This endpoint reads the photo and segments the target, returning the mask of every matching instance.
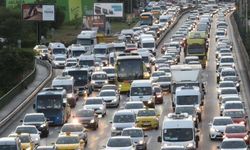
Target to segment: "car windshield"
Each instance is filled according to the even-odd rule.
[[[226,103],[224,109],[243,109],[243,107],[242,103]]]
[[[0,144],[1,150],[17,150],[17,146],[15,145],[8,145],[4,143],[5,144]]]
[[[44,122],[45,120],[44,116],[42,115],[27,115],[26,117],[25,115],[24,122]]]
[[[68,137],[58,137],[57,142],[56,140],[56,144],[78,144],[79,142],[79,138],[74,136],[70,136]]]
[[[79,65],[82,66],[90,66],[88,67],[94,66],[94,60],[79,60]]]
[[[116,92],[114,91],[102,91],[104,92],[100,92],[99,96],[103,97],[107,97],[106,96],[108,97],[109,96],[116,96]]]
[[[235,84],[233,82],[230,82],[226,83],[220,83],[219,87],[221,88],[224,87],[235,87]]]
[[[106,80],[107,79],[107,75],[105,74],[93,74],[92,76],[92,80]]]
[[[180,114],[181,113],[188,113],[189,115],[193,115],[195,112],[195,107],[176,107],[175,112],[176,113]]]
[[[65,61],[66,59],[67,58],[58,57],[54,59],[57,61]]]
[[[53,85],[53,87],[61,87],[65,89],[67,93],[72,93],[73,89],[73,85]]]
[[[101,88],[101,92],[103,90],[115,90],[116,91],[117,90],[116,86],[113,86],[105,85]]]
[[[246,130],[245,126],[227,126],[225,130],[225,133],[245,133],[246,131]]]
[[[224,36],[225,34],[225,32],[216,32],[216,35],[220,36]]]
[[[156,93],[160,93],[161,92],[161,88],[157,87],[154,87],[154,92]]]
[[[237,77],[235,76],[228,76],[226,77],[222,80],[227,81],[231,81],[236,82],[237,81]]]
[[[37,109],[60,109],[62,106],[63,100],[61,96],[62,95],[38,95],[37,98]]]
[[[134,137],[143,137],[143,131],[141,130],[135,129],[131,129],[129,130],[123,130],[122,135],[123,136],[129,136],[133,138]]]
[[[116,73],[114,72],[116,71],[112,68],[108,69],[104,69],[102,70],[108,74]]]
[[[61,130],[63,132],[81,132],[83,130],[83,126],[80,124],[77,124],[73,125],[64,125]]]
[[[222,58],[220,59],[221,63],[230,63],[234,62],[233,58]]]
[[[178,142],[191,141],[193,138],[193,129],[191,128],[174,128],[172,129],[164,129],[163,132],[163,139],[164,141],[173,142]]]
[[[94,50],[94,54],[106,54],[107,53],[107,49],[103,48],[95,48]]]
[[[222,76],[236,76],[236,72],[234,71],[222,71]]]
[[[244,116],[244,115],[243,111],[226,111],[225,113],[224,111],[224,116],[230,116],[232,118],[243,118]]]
[[[238,94],[237,90],[235,89],[221,89],[221,94]]]
[[[132,143],[130,139],[128,138],[112,138],[108,140],[107,146],[110,147],[128,147],[132,146]]]
[[[53,49],[53,54],[65,54],[66,52],[67,51],[63,48],[55,48],[57,49]]]
[[[77,111],[76,116],[77,117],[90,117],[94,116],[94,111],[92,110],[79,110],[81,111]]]
[[[213,125],[218,126],[225,126],[229,124],[232,124],[233,123],[231,119],[215,119],[213,123]]]
[[[131,96],[141,96],[152,95],[152,87],[132,87],[131,90]]]
[[[171,77],[159,77],[157,80],[157,82],[171,82]]]
[[[182,96],[177,96],[177,104],[180,105],[191,105],[198,104],[198,96],[196,95],[186,95]]]
[[[149,61],[149,57],[145,56],[147,57],[142,57],[142,59],[144,63],[148,63]]]
[[[90,99],[86,101],[85,105],[92,105],[99,104],[103,104],[102,100],[98,100],[94,99],[92,100]]]
[[[130,114],[126,114],[128,115],[125,114],[123,115],[115,115],[114,118],[114,123],[126,123],[135,122],[135,116]]]
[[[77,38],[77,44],[85,45],[88,46],[89,45],[93,45],[94,44],[94,40],[92,39],[87,39]]]
[[[156,114],[154,110],[142,110],[138,111],[137,117],[138,115],[138,117],[149,116],[156,116]]]
[[[25,133],[34,134],[38,134],[37,129],[36,131],[36,127],[18,127],[15,132],[18,133]]]
[[[141,103],[129,103],[131,104],[127,103],[125,106],[125,109],[140,109],[144,108],[144,105]]]
[[[234,149],[238,148],[236,149],[243,148],[247,148],[247,147],[246,143],[242,140],[243,141],[223,141],[221,145],[221,149],[233,149],[236,148]]]
[[[20,136],[19,138],[22,144],[23,143],[29,143],[30,141],[30,140],[29,136]]]
[[[142,46],[143,44],[143,48],[154,48],[155,47],[155,43],[143,43]]]
[[[158,77],[166,74],[165,73],[165,72],[153,72],[152,75],[152,77]]]

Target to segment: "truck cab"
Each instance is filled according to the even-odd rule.
[[[81,31],[81,33],[77,35],[77,44],[79,44],[83,46],[84,46],[86,51],[91,51],[94,47],[95,44],[97,44],[97,32],[95,31],[87,30],[83,30],[85,31]]]
[[[198,147],[199,137],[198,133],[200,131],[195,128],[195,125],[191,115],[190,117],[187,113],[176,114],[174,113],[170,113],[164,118],[162,126],[161,134],[158,138],[158,142],[160,142],[162,143],[162,147],[166,148],[168,146],[182,146],[186,148],[187,149],[197,149]]]

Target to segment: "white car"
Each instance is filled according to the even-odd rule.
[[[101,90],[98,96],[99,97],[101,97],[106,104],[107,107],[117,107],[119,106],[120,98],[119,94],[114,90]]]
[[[36,145],[40,145],[40,133],[37,129],[36,126],[32,125],[20,125],[16,127],[15,132],[15,133],[19,134],[22,133],[26,133],[30,134],[32,140],[32,142],[33,140]]]
[[[145,137],[147,137],[147,135],[144,135],[143,129],[141,128],[127,128],[123,129],[123,130],[121,135],[124,136],[130,136],[133,142],[136,147],[136,149],[140,149],[145,150],[147,149],[147,143]]]
[[[124,109],[127,110],[128,110],[136,114],[137,114],[139,110],[144,110],[145,108],[145,106],[143,102],[141,101],[128,101],[130,102],[126,102]]]
[[[221,101],[222,97],[227,96],[235,96],[239,95],[238,91],[237,91],[236,87],[224,87],[226,88],[221,88],[218,94],[219,101],[220,99]]]
[[[54,57],[52,61],[52,66],[55,68],[64,68],[65,67],[66,59],[65,55],[61,55],[57,54],[59,55],[54,55]]]
[[[108,79],[110,82],[114,82],[116,77],[115,71],[115,67],[111,66],[107,67],[102,67],[102,71],[106,72],[108,77]]]
[[[221,116],[223,113],[223,111],[231,109],[235,109],[240,110],[244,112],[245,112],[245,108],[243,102],[241,101],[227,101],[229,102],[225,102],[224,107],[224,108],[220,110]]]
[[[130,137],[128,136],[117,136],[115,137],[110,137],[106,145],[106,146],[105,150],[134,150],[136,149]]]
[[[136,120],[136,116],[135,113],[132,112],[128,110],[119,110],[115,112],[112,120],[110,123],[112,123],[111,134],[111,136],[114,136],[121,135],[122,131],[124,128],[128,128],[135,127]]]
[[[157,80],[159,77],[160,76],[166,75],[167,74],[163,71],[154,71],[151,76],[150,79],[150,80],[154,82],[157,81]]]
[[[210,123],[209,124],[209,136],[211,140],[220,139],[224,138],[223,137],[223,134],[225,130],[226,126],[226,125],[231,124],[233,124],[233,122],[231,118],[232,117],[228,117],[222,116],[224,117],[214,117],[212,122]]]
[[[234,60],[233,56],[222,56],[224,57],[220,57],[219,61],[220,60],[218,63],[218,67],[220,65],[224,65],[231,66],[233,69],[235,66]]]
[[[84,128],[82,124],[78,123],[67,123],[63,125],[60,132],[60,135],[66,135],[67,133],[71,133],[70,134],[79,136],[79,138],[83,140],[85,143],[86,145],[87,141],[87,132],[85,128]]]
[[[223,150],[247,150],[248,148],[248,147],[244,140],[239,138],[231,138],[227,139],[224,139],[221,144],[221,145],[217,147],[218,149]]]
[[[102,71],[95,71],[97,72],[93,72],[91,76],[91,81],[92,89],[94,90],[98,88],[102,88],[103,85],[108,83],[108,77],[106,72]]]
[[[103,116],[107,115],[106,114],[106,105],[102,98],[98,97],[88,97],[83,107],[85,109],[90,109],[94,110],[96,114],[101,114]]]

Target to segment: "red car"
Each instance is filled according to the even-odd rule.
[[[248,116],[247,116],[243,110],[237,109],[227,109],[229,110],[224,110],[223,112],[223,116],[228,116],[232,118],[233,122],[237,124],[241,124],[246,125]]]
[[[249,130],[248,132],[245,126],[246,125],[236,124],[230,124],[228,125],[227,125],[225,129],[223,138],[225,139],[226,138],[238,138],[245,139],[243,140],[247,143],[245,144],[249,144],[250,142]]]
[[[154,86],[153,89],[154,94],[155,98],[155,103],[158,104],[162,104],[163,102],[163,97],[162,90],[160,86]]]

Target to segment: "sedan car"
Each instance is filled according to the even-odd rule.
[[[136,150],[146,150],[147,148],[147,143],[145,137],[147,137],[147,135],[144,135],[144,133],[142,129],[140,128],[127,128],[123,129],[123,130],[121,135],[124,136],[130,136],[133,142],[136,147]]]
[[[235,109],[227,109],[229,110],[224,110],[222,115],[224,116],[228,116],[231,117],[234,123],[246,125],[247,124],[247,120],[248,116],[246,114],[243,110]]]
[[[38,145],[40,144],[40,133],[37,129],[36,126],[32,125],[20,125],[16,127],[15,132],[15,133],[19,134],[23,133],[27,133],[30,134],[32,141],[34,141],[35,144]]]
[[[99,97],[101,97],[106,104],[107,107],[116,107],[116,109],[119,105],[120,101],[120,97],[118,93],[114,90],[101,90],[98,96]]]
[[[151,81],[156,82],[159,77],[162,76],[166,75],[167,74],[163,71],[154,71],[151,75],[150,79]]]
[[[105,147],[105,150],[116,150],[114,149],[119,150],[135,150],[135,147],[131,138],[129,137],[131,136],[114,136],[116,137],[111,137],[109,138],[107,143]]]
[[[23,120],[21,120],[22,124],[25,125],[35,125],[37,129],[41,132],[40,136],[43,137],[48,137],[49,133],[49,126],[47,120],[44,115],[43,113],[29,113],[25,115]]]
[[[144,129],[156,129],[156,131],[159,127],[159,114],[156,113],[155,109],[146,109],[142,110],[139,110],[137,115],[136,122],[136,126]]]
[[[218,94],[219,101],[220,99],[221,101],[222,97],[229,96],[235,96],[239,95],[238,91],[237,91],[236,87],[229,87],[225,88],[221,88]]]
[[[84,125],[84,127],[93,128],[95,131],[98,127],[98,124],[99,120],[97,116],[97,114],[95,114],[95,111],[91,109],[81,109],[77,111],[75,116],[72,117],[77,121],[75,122],[78,122]]]
[[[231,125],[227,125],[225,129],[223,138],[225,139],[228,138],[238,138],[243,139],[246,143],[247,144],[249,145],[250,139],[249,133],[248,132],[245,126],[246,125],[234,124],[229,124]]]
[[[69,133],[65,134],[67,135],[59,135],[59,136],[56,141],[55,144],[56,150],[83,150],[84,146],[84,141],[80,139],[78,135],[72,135]]]
[[[126,103],[124,108],[125,110],[129,110],[136,114],[139,112],[137,111],[144,109],[145,107],[144,103],[141,101],[130,101]]]
[[[244,140],[239,138],[232,138],[228,139],[224,139],[221,144],[222,145],[218,146],[218,149],[223,150],[247,150],[248,148],[248,147]]]
[[[81,139],[84,141],[85,145],[86,145],[88,140],[87,137],[87,132],[85,128],[84,128],[82,124],[78,123],[67,123],[63,125],[60,132],[60,135],[67,135],[65,134],[70,133],[72,135],[76,135]]]
[[[106,114],[106,105],[102,98],[98,97],[88,97],[85,102],[84,106],[82,107],[85,109],[91,109],[95,111],[95,113],[100,114],[103,116],[107,115]]]
[[[211,140],[220,139],[224,138],[223,137],[223,134],[225,130],[226,126],[226,125],[231,124],[233,124],[233,122],[231,118],[232,117],[214,117],[212,122],[210,123],[209,124],[209,136]]]
[[[241,111],[245,112],[245,108],[243,102],[241,101],[229,101],[224,104],[224,109],[220,110],[221,114],[222,115],[225,110],[230,110],[232,109],[243,110]]]
[[[66,59],[65,55],[55,55],[52,61],[52,66],[55,68],[64,68],[65,67]]]
[[[162,90],[167,91],[169,91],[170,93],[171,89],[170,87],[171,83],[171,74],[167,74],[162,76],[161,77],[160,75],[156,81],[156,83],[158,83],[162,89]]]

